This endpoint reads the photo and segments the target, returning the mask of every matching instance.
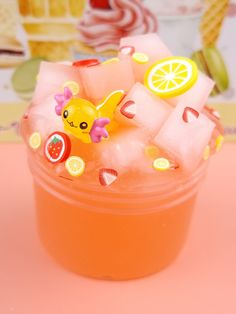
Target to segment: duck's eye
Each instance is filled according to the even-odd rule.
[[[89,125],[85,122],[81,122],[83,123],[80,123],[80,128],[83,130],[87,128],[88,126]]]
[[[66,109],[63,113],[63,117],[66,119],[67,118],[69,114],[67,110]]]

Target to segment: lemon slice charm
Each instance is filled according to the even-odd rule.
[[[145,86],[154,93],[163,98],[174,97],[184,93],[192,87],[197,80],[198,76],[198,70],[196,64],[191,60],[187,58],[183,57],[170,57],[161,60],[157,62],[148,69],[145,75],[144,82]]]

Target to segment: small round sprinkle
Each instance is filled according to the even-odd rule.
[[[170,161],[168,159],[164,158],[158,158],[153,161],[153,168],[156,170],[161,171],[165,171],[170,169],[171,167]]]
[[[35,150],[37,149],[41,146],[42,140],[41,136],[39,132],[35,132],[30,136],[29,140],[29,144],[31,148]]]
[[[216,147],[216,152],[219,152],[221,149],[224,141],[224,137],[221,135],[219,135],[216,139],[216,143],[215,141]]]
[[[209,159],[210,155],[210,147],[211,146],[207,145],[204,150],[203,155],[203,160],[205,160],[205,161]]]
[[[147,157],[151,159],[151,160],[156,159],[159,155],[160,152],[157,146],[152,145],[148,145],[149,146],[146,146],[144,151],[145,151],[146,158]]]
[[[148,56],[147,55],[143,53],[135,52],[134,54],[133,52],[132,58],[134,61],[140,64],[144,64],[148,62],[149,60]]]
[[[78,83],[74,81],[68,81],[64,83],[63,88],[64,89],[66,87],[68,87],[71,91],[74,96],[79,94],[80,88]]]

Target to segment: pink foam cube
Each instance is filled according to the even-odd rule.
[[[91,101],[96,104],[100,101],[110,93],[116,90],[123,90],[127,92],[132,87],[135,82],[135,80],[131,62],[128,58],[125,60],[120,60],[119,62],[115,62],[88,67],[84,67],[79,69],[85,88],[86,93]]]
[[[166,98],[166,101],[175,106],[179,103],[186,104],[184,105],[189,106],[201,112],[215,84],[213,80],[212,80],[207,76],[201,72],[199,70],[199,74],[197,82],[186,92],[176,97],[172,98]]]
[[[116,119],[120,122],[137,126],[141,127],[151,134],[156,134],[159,130],[173,109],[170,105],[149,91],[144,85],[140,83],[136,83],[127,95],[122,101],[116,111]]]
[[[46,62],[42,62],[40,67],[40,71],[39,71],[37,84],[32,101],[37,104],[42,102],[50,96],[63,92],[63,86],[66,82],[71,81],[75,82],[79,87],[79,96],[83,98],[87,95],[85,95],[83,86],[78,69],[72,66],[59,63]]]
[[[131,58],[136,80],[143,83],[145,71],[155,62],[161,59],[171,56],[171,53],[164,43],[160,39],[158,35],[154,33],[149,33],[149,34],[133,36],[131,37],[125,37],[121,39],[120,44],[120,48],[126,46],[131,46],[135,48],[135,52],[143,53],[147,55],[150,60],[144,64],[140,64],[132,60]],[[121,51],[118,57],[122,58],[126,57]]]
[[[193,171],[202,159],[204,150],[210,141],[215,124],[203,114],[198,112],[191,108],[186,109],[185,104],[178,104],[154,139],[154,143],[164,150],[172,155],[180,166],[187,171]]]

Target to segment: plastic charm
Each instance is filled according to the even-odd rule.
[[[45,156],[49,162],[54,163],[58,163],[62,162],[66,160],[70,154],[71,149],[71,145],[70,138],[65,134],[61,132],[53,132],[48,138],[45,144],[44,150]]]
[[[55,108],[56,114],[60,116],[62,111],[64,107],[67,103],[73,96],[73,94],[69,88],[68,87],[64,87],[64,93],[62,94],[56,94],[55,97],[54,97],[57,103],[56,107]]]
[[[101,142],[102,138],[108,138],[109,135],[106,129],[105,128],[106,125],[110,123],[110,119],[106,118],[99,118],[95,120],[91,129],[90,134],[89,132],[92,141],[93,143],[97,143]]]
[[[145,74],[144,82],[146,87],[154,93],[161,97],[167,98],[168,97],[174,97],[180,95],[184,93],[188,90],[196,83],[198,76],[198,70],[196,64],[191,60],[187,58],[181,57],[168,57],[170,58],[163,59],[157,62],[149,68]]]
[[[99,143],[103,137],[108,137],[108,133],[105,129],[105,125],[109,124],[113,120],[114,112],[125,94],[123,90],[119,90],[112,93],[106,97],[104,101],[97,106],[94,106],[90,101],[80,98],[74,98],[69,101],[63,109],[62,116],[63,121],[65,130],[69,132],[79,139],[85,143],[92,143],[90,142]]]

